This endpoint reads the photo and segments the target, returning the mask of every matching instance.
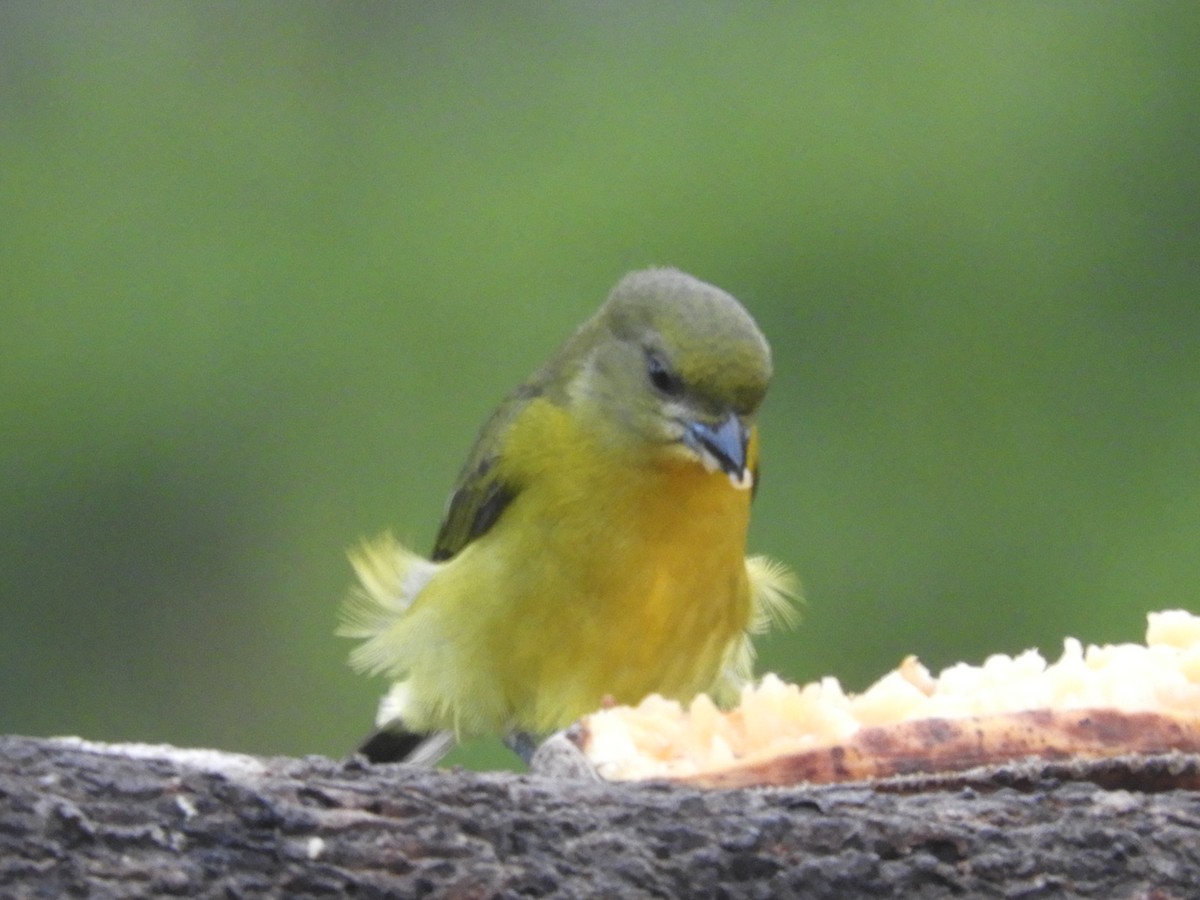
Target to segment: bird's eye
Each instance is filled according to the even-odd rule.
[[[663,358],[655,353],[649,353],[647,357],[647,371],[649,379],[655,388],[667,396],[677,396],[683,392],[683,384],[681,380],[670,368]]]

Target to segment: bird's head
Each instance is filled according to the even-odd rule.
[[[662,268],[631,273],[619,282],[591,321],[579,332],[584,345],[582,364],[571,384],[572,399],[618,441],[641,444],[653,453],[695,461],[711,471],[724,471],[736,487],[751,487],[753,478],[747,453],[754,416],[764,396],[772,373],[769,345],[756,324],[740,303],[726,292],[677,270]]]

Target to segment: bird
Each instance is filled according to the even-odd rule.
[[[430,556],[421,556],[387,534],[363,543],[349,555],[358,580],[345,603],[339,634],[361,641],[350,655],[354,669],[394,679],[379,707],[375,730],[358,749],[369,761],[432,765],[464,737],[498,735],[527,761],[540,739],[608,703],[637,703],[652,693],[686,702],[702,691],[727,704],[752,674],[752,635],[792,621],[797,587],[790,569],[768,558],[746,555],[747,530],[759,473],[758,413],[773,373],[770,346],[753,318],[732,294],[677,269],[661,267],[632,272],[621,279],[600,306],[533,375],[509,394],[484,423],[453,488]]]

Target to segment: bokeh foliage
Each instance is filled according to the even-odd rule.
[[[751,543],[801,572],[808,600],[801,629],[763,642],[763,665],[796,680],[833,673],[857,689],[910,652],[934,666],[1037,646],[1052,656],[1067,632],[1095,642],[1139,639],[1147,610],[1200,605],[1200,6],[1193,3],[421,4],[6,2],[0,15],[0,729],[289,753],[343,753],[366,728],[382,685],[351,674],[332,628],[349,575],[343,548],[383,528],[428,546],[457,467],[488,408],[582,320],[626,269],[670,262],[735,292],[773,340],[778,376],[763,417],[766,456]],[[504,764],[486,745],[459,759]]]

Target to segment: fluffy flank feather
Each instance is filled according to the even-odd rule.
[[[366,640],[351,653],[351,665],[358,670],[373,674],[396,669],[396,660],[389,634],[404,616],[416,596],[440,567],[403,546],[388,532],[350,551],[349,557],[359,581],[344,602],[338,635]]]
[[[743,634],[731,643],[725,655],[721,672],[716,682],[708,691],[720,706],[727,706],[735,703],[742,688],[751,679],[755,657],[755,650],[747,634]]]
[[[794,627],[800,619],[796,604],[802,601],[799,582],[794,573],[783,564],[764,556],[747,557],[746,564],[751,587],[752,607],[752,618],[748,629],[751,634],[763,634],[772,627],[787,628]]]
[[[750,581],[752,611],[747,631],[731,643],[725,655],[720,675],[710,690],[717,702],[722,705],[736,702],[739,692],[751,680],[756,653],[749,636],[766,632],[771,627],[793,627],[800,618],[794,604],[800,600],[799,585],[794,573],[786,566],[765,556],[755,556],[746,558],[747,573]]]

